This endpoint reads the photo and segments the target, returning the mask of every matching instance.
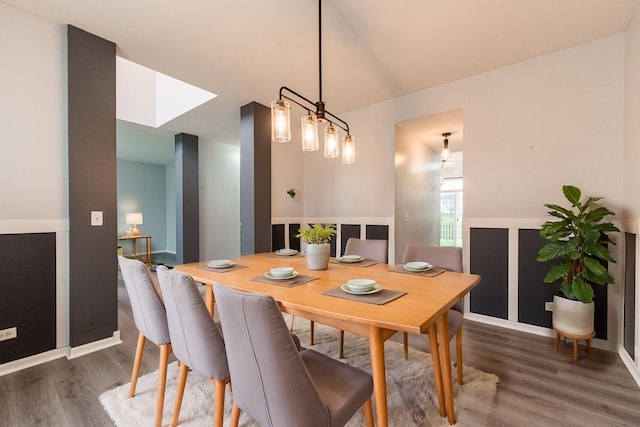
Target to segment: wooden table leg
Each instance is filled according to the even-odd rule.
[[[437,324],[440,362],[442,370],[442,377],[447,413],[449,424],[454,424],[455,420],[453,396],[453,391],[451,367],[449,343],[448,316],[446,312],[437,320]]]
[[[446,405],[444,395],[441,366],[439,354],[437,331],[435,322],[429,326],[428,331],[430,345],[434,370],[434,379],[436,386],[441,417],[446,416]]]
[[[205,304],[209,312],[213,319],[214,313],[214,303],[215,303],[214,299],[213,288],[211,284],[205,284]]]
[[[381,328],[371,326],[369,329],[369,337],[372,372],[374,387],[374,392],[376,405],[377,427],[387,427],[388,423],[387,410],[387,401],[386,378],[384,352],[384,342]]]

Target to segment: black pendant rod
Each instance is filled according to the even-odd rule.
[[[319,19],[318,29],[319,37],[318,41],[319,47],[319,102],[323,103],[322,102],[323,98],[322,97],[322,25],[321,0],[317,3],[319,4],[319,11],[318,15]]]

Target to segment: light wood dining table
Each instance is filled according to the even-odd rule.
[[[446,272],[434,277],[390,271],[391,266],[381,263],[366,267],[331,262],[327,270],[307,270],[305,257],[276,256],[273,252],[239,257],[232,260],[236,266],[246,266],[224,272],[208,269],[205,262],[178,265],[174,269],[190,274],[196,281],[205,285],[205,303],[213,315],[214,302],[213,283],[220,283],[239,290],[268,294],[274,297],[283,312],[311,320],[368,338],[370,344],[371,372],[373,379],[377,421],[378,427],[386,427],[388,423],[384,342],[398,331],[413,333],[428,334],[432,351],[434,374],[441,416],[447,416],[450,424],[455,424],[447,310],[479,283],[480,275]],[[406,292],[403,296],[383,305],[355,301],[322,294],[326,291],[336,288],[354,278],[374,279],[382,288]],[[251,279],[262,276],[272,268],[281,266],[291,266],[300,274],[318,278],[296,287],[289,287],[259,282]]]

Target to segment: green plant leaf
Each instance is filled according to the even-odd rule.
[[[559,264],[551,267],[544,279],[544,283],[553,283],[565,276],[571,269],[571,263],[562,263],[564,264]]]
[[[592,274],[591,280],[595,281],[596,283],[601,284],[609,283],[613,281],[613,279],[606,268],[597,260],[593,258],[589,257],[584,257],[584,264],[588,271],[588,272]]]
[[[539,251],[537,260],[541,262],[545,262],[564,256],[567,252],[567,242],[551,242],[543,246]]]
[[[569,202],[571,202],[573,206],[580,206],[580,202],[579,202],[581,195],[581,190],[574,186],[569,185],[565,185],[564,187],[563,185],[563,193]]]
[[[608,209],[604,207],[599,207],[588,212],[585,217],[585,221],[592,222],[598,222],[608,215],[612,215],[613,213]]]
[[[600,244],[596,243],[589,242],[585,242],[583,246],[584,252],[597,258],[611,262],[617,262],[612,256],[607,246],[604,246]]]
[[[581,276],[576,276],[573,282],[571,287],[574,294],[576,298],[582,302],[587,303],[591,302],[593,298],[593,290],[590,284],[582,280]]]

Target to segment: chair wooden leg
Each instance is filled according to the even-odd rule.
[[[238,427],[240,414],[240,409],[234,401],[232,408],[230,424],[230,427]]]
[[[132,398],[135,394],[140,367],[145,344],[146,338],[142,333],[139,333],[137,345],[132,372],[129,392],[128,397]]]
[[[403,332],[403,338],[404,350],[404,354],[405,360],[408,360],[408,334],[407,332]]]
[[[462,328],[459,328],[456,334],[456,362],[457,368],[458,384],[463,385],[463,375],[462,352]]]
[[[171,348],[169,344],[160,345],[160,354],[159,369],[157,397],[156,418],[156,426],[161,427],[162,423],[162,418],[166,383],[168,362],[169,355],[171,351]]]
[[[371,398],[369,398],[363,405],[362,407],[364,415],[366,427],[373,427],[374,425],[373,415],[372,404]]]
[[[180,369],[176,393],[176,399],[175,401],[172,419],[171,427],[176,427],[178,424],[182,401],[189,369],[189,368],[186,364],[182,363]]]
[[[309,340],[310,345],[314,345],[314,321],[310,321],[310,325]]]
[[[290,331],[293,332],[294,328],[294,325],[295,317],[293,314],[291,317]]]
[[[214,427],[223,427],[224,413],[225,387],[226,383],[224,380],[210,380],[215,384],[214,405],[214,418],[213,423]]]
[[[339,339],[339,359],[343,359],[344,357],[343,353],[344,341],[344,330],[340,330]]]

